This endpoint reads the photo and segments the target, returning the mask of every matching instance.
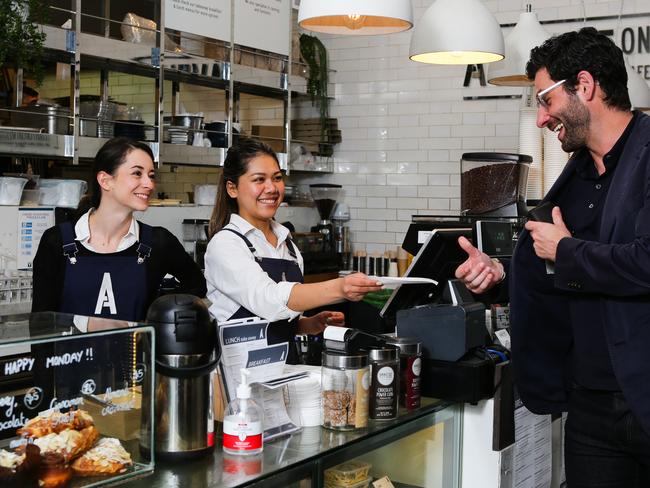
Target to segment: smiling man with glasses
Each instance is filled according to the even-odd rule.
[[[563,79],[540,91],[536,95],[537,108],[542,107],[545,109],[549,109],[548,103],[545,97],[549,93],[553,90],[561,85],[566,82],[566,79]]]
[[[505,280],[509,287],[513,362],[517,387],[523,402],[531,411],[541,414],[568,412],[565,437],[565,462],[568,487],[650,488],[650,340],[650,116],[631,110],[624,59],[619,48],[609,38],[592,28],[585,28],[554,37],[532,50],[526,73],[535,84],[538,126],[552,130],[566,152],[573,153],[567,165],[543,200],[554,203],[551,223],[529,221],[520,235],[511,262],[496,263],[464,241],[461,245],[471,256],[455,272],[473,292],[484,292]],[[554,265],[552,273],[546,270],[549,260]]]

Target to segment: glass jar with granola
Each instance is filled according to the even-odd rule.
[[[322,370],[322,426],[336,430],[352,430],[366,427],[368,420],[368,411],[369,399],[368,394],[370,382],[369,375],[368,358],[367,354],[350,354],[326,351],[323,353]]]

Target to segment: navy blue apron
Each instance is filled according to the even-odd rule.
[[[151,252],[152,227],[140,222],[140,239],[137,250],[137,256],[117,256],[113,254],[85,256],[77,258],[78,248],[74,236],[74,229],[70,221],[60,225],[63,241],[63,254],[67,259],[60,312],[132,321],[143,321],[146,316],[148,292],[147,288],[146,261]]]
[[[62,236],[62,251],[66,261],[62,299],[59,312],[129,321],[145,320],[147,301],[146,260],[151,252],[152,227],[140,223],[140,241],[137,248],[137,256],[117,256],[113,254],[100,254],[77,256],[80,244],[75,241],[74,228],[70,221],[59,225]],[[130,370],[132,361],[133,338],[129,333],[100,337],[88,337],[81,341],[62,342],[39,347],[52,349],[51,354],[59,355],[76,351],[82,345],[93,350],[93,359],[81,368],[75,364],[39,371],[35,376],[49,378],[45,384],[51,385],[54,389],[46,388],[44,394],[48,403],[54,396],[59,400],[78,398],[85,382],[92,380],[95,386],[95,394],[103,393],[109,386],[114,390],[129,387]]]
[[[278,283],[283,281],[303,283],[304,278],[296,259],[295,245],[288,236],[286,240],[288,250],[290,255],[294,260],[277,258],[257,257],[256,250],[250,241],[242,234],[232,229],[224,228],[223,230],[230,231],[237,235],[244,241],[254,257],[257,263],[269,276],[274,282]],[[298,364],[298,355],[294,337],[299,317],[292,320],[287,319],[271,322],[268,327],[267,332],[267,341],[269,345],[286,342],[290,343],[287,360],[288,364]],[[242,306],[229,318],[234,319],[251,317],[256,315]]]

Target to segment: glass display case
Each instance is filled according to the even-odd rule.
[[[153,456],[142,456],[140,446],[152,445],[151,434],[142,434],[141,427],[143,417],[153,418],[153,404],[145,400],[153,394],[154,342],[153,328],[143,324],[46,312],[3,319],[0,325],[0,478],[14,486],[48,486],[57,481],[59,486],[82,487],[110,484],[152,473],[154,466]]]
[[[173,486],[199,488],[272,487],[318,488],[333,486],[327,478],[330,469],[353,460],[367,467],[363,482],[388,476],[396,487],[456,488],[460,486],[460,466],[462,405],[423,398],[421,408],[411,412],[402,411],[397,419],[386,421],[371,421],[366,429],[344,432],[318,427],[306,427],[297,433],[265,443],[263,452],[255,456],[233,456],[222,453],[220,435],[213,454],[193,461],[173,464],[158,462],[154,475],[142,480],[135,480],[126,484],[130,488],[165,488]]]

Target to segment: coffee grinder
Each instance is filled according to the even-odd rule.
[[[311,232],[319,232],[323,238],[323,247],[322,251],[326,253],[330,253],[334,251],[334,231],[331,220],[332,213],[335,207],[342,188],[342,185],[332,184],[312,184],[310,187],[311,194],[317,208],[320,218],[319,224],[311,228]]]
[[[338,203],[335,208],[332,217],[333,226],[334,232],[333,236],[334,244],[334,248],[338,256],[340,269],[347,270],[351,268],[351,246],[349,234],[349,228],[345,225],[350,219],[350,214],[348,205],[344,203]]]

